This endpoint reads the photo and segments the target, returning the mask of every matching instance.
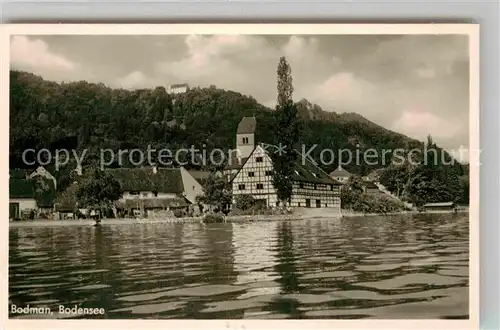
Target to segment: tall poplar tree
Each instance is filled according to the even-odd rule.
[[[273,184],[277,192],[277,196],[281,206],[285,206],[290,203],[292,192],[292,177],[294,169],[294,164],[297,160],[298,154],[294,150],[299,140],[299,127],[297,115],[297,108],[292,99],[293,91],[291,68],[285,57],[281,57],[277,69],[277,102],[275,114],[275,142],[276,149],[270,152],[274,167],[273,178]]]

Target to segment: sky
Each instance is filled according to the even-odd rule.
[[[131,36],[81,35],[31,36],[13,36],[11,40],[11,68],[35,73],[48,80],[67,82],[81,80],[105,84],[112,87],[129,89],[162,86],[179,83],[187,83],[191,86],[207,87],[211,85],[251,95],[265,106],[274,107],[276,100],[276,69],[280,56],[285,56],[292,68],[295,101],[305,98],[319,105],[326,111],[355,112],[384,127],[424,141],[429,133],[440,147],[450,150],[467,147],[469,142],[469,70],[468,37],[464,35],[226,35],[199,35]]]

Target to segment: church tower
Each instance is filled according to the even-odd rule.
[[[248,158],[252,152],[255,146],[255,139],[256,121],[256,117],[243,117],[238,125],[236,137],[236,148],[238,149],[238,153],[240,158]]]

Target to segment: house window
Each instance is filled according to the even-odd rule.
[[[256,186],[256,189],[260,190],[263,189],[263,184],[262,183],[258,183]]]
[[[265,171],[265,175],[267,176],[271,176],[272,175],[272,171]]]
[[[243,137],[242,140],[243,145],[244,144],[248,144],[249,142],[248,137]]]
[[[330,190],[333,191],[333,185],[330,185]]]
[[[156,191],[153,192],[154,197],[158,197],[158,192]]]
[[[298,201],[298,207],[302,206],[301,205],[300,201],[299,203]]]
[[[139,194],[139,192],[135,191],[130,191],[129,194],[131,195],[138,196]]]
[[[314,190],[317,190],[317,186],[318,185],[314,184]]]
[[[263,162],[263,157],[256,157],[256,162]]]
[[[303,183],[299,183],[299,188],[302,188],[300,189],[304,188],[304,187]]]
[[[254,172],[248,172],[248,176],[250,177],[254,177]]]
[[[238,187],[239,190],[245,190],[245,185],[243,184],[239,184]]]
[[[148,196],[148,192],[143,192],[142,195],[143,197],[147,197]]]

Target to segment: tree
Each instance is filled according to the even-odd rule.
[[[123,192],[120,183],[112,176],[108,173],[97,168],[94,168],[89,176],[83,180],[77,191],[78,205],[83,208],[86,208],[90,211],[99,211],[99,217],[106,211],[112,208],[114,202],[122,196]]]
[[[273,184],[277,192],[277,196],[280,203],[283,206],[290,202],[292,191],[292,177],[294,169],[294,164],[297,160],[298,155],[294,150],[299,139],[299,127],[297,115],[297,108],[292,99],[293,90],[291,68],[285,57],[281,57],[277,69],[277,91],[278,91],[275,115],[275,139],[274,143],[277,148],[271,155],[274,167],[273,176]]]
[[[212,172],[209,177],[205,183],[203,187],[203,194],[196,198],[199,204],[203,203],[211,206],[217,211],[229,212],[229,207],[232,201],[232,195],[230,187],[228,183],[222,178],[217,176]]]

